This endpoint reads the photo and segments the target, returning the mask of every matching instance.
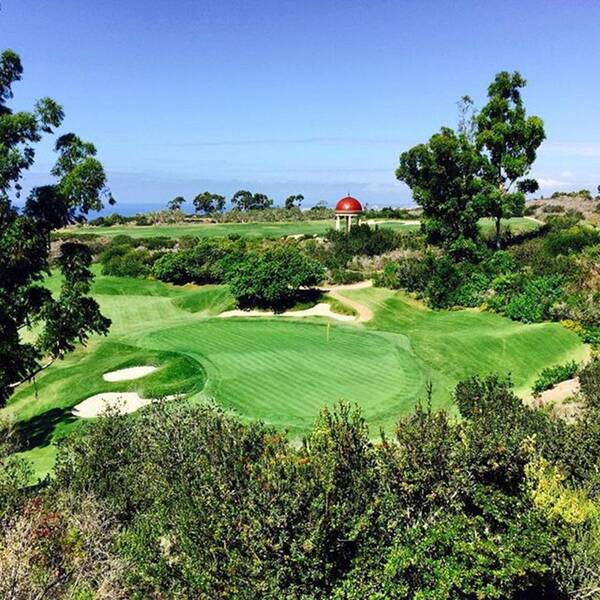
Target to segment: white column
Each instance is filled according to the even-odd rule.
[[[335,217],[335,228],[338,232],[340,228],[340,217],[341,216],[337,215]]]

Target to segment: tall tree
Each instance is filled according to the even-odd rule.
[[[477,222],[481,215],[482,206],[482,182],[479,176],[481,165],[481,158],[465,133],[459,134],[449,128],[443,128],[440,132],[433,135],[426,144],[420,144],[402,153],[396,175],[398,179],[405,182],[411,189],[414,199],[423,210],[422,227],[431,242],[439,244],[459,252],[466,242],[474,240],[478,235]]]
[[[496,245],[500,245],[501,219],[522,215],[525,207],[525,194],[535,192],[539,186],[535,179],[527,177],[536,158],[536,152],[545,138],[544,125],[542,119],[536,116],[527,117],[520,91],[526,84],[525,79],[517,72],[511,73],[504,71],[497,74],[494,80],[488,87],[488,102],[475,117],[476,124],[475,143],[484,160],[483,167],[483,177],[487,185],[485,213],[495,221]]]
[[[250,208],[256,210],[263,210],[269,208],[273,205],[273,200],[265,194],[261,193],[253,193],[252,200]]]
[[[457,103],[458,111],[458,125],[457,130],[459,134],[463,134],[468,138],[470,142],[474,141],[476,129],[476,119],[477,111],[475,107],[473,99],[468,95],[463,95]]]
[[[185,198],[181,196],[176,196],[176,197],[169,201],[167,205],[169,211],[176,211],[180,210],[182,206],[185,202]]]
[[[285,203],[285,209],[291,209],[296,207],[299,208],[305,197],[301,194],[291,195],[286,198]]]
[[[231,200],[232,205],[238,209],[243,211],[252,210],[262,210],[271,207],[273,204],[273,200],[269,198],[266,194],[258,193],[253,194],[246,190],[238,190],[233,196]]]
[[[73,222],[84,220],[89,211],[102,209],[104,200],[115,203],[107,187],[104,169],[95,156],[96,148],[73,134],[61,135],[56,142],[57,161],[52,171],[57,183],[33,188],[21,210],[13,203],[20,195],[22,174],[33,165],[35,157],[34,144],[40,141],[44,133],[51,134],[61,125],[64,116],[62,107],[50,98],[44,98],[36,103],[33,111],[13,112],[6,103],[13,98],[12,85],[21,79],[23,70],[19,55],[7,49],[0,56],[0,405],[4,403],[18,385],[73,349],[76,343],[85,343],[91,333],[107,333],[110,321],[102,316],[96,302],[88,295],[93,277],[90,268],[92,257],[87,246],[71,242],[62,244],[56,263],[62,273],[63,282],[59,293],[55,298],[43,284],[44,277],[49,273],[50,233]],[[25,341],[22,332],[34,324],[39,334],[33,341]]]
[[[196,212],[201,212],[207,214],[213,212],[220,212],[224,209],[226,200],[224,196],[223,196],[206,191],[199,194],[194,198],[193,202]]]

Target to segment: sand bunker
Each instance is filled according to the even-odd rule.
[[[126,368],[111,372],[108,372],[103,375],[103,379],[108,382],[114,382],[137,379],[145,376],[155,371],[158,367],[150,366],[137,366],[135,367]]]
[[[146,399],[142,398],[135,392],[108,392],[106,393],[100,393],[90,397],[75,406],[72,410],[73,415],[82,418],[91,418],[96,417],[102,414],[108,409],[112,409],[116,410],[118,414],[127,414],[135,411],[155,401],[155,399]],[[165,397],[165,400],[173,400],[176,396],[172,395]]]
[[[351,322],[357,318],[351,315],[343,315],[332,311],[330,305],[326,303],[320,303],[308,309],[295,311],[288,311],[281,313],[275,313],[271,311],[267,311],[251,310],[247,311],[238,309],[223,312],[217,316],[221,318],[236,317],[305,317],[316,316],[329,317],[341,321]]]

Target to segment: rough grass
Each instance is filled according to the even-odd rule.
[[[388,431],[400,415],[412,409],[416,400],[424,398],[428,380],[434,384],[433,406],[452,409],[451,391],[462,377],[493,372],[510,373],[518,390],[525,393],[544,366],[585,358],[586,350],[576,335],[556,324],[523,325],[493,314],[474,311],[430,311],[402,293],[373,288],[346,291],[343,295],[371,306],[375,319],[365,325],[343,324],[322,318],[296,319],[217,319],[212,316],[231,307],[231,297],[224,286],[172,286],[157,282],[99,276],[93,290],[103,310],[114,322],[108,338],[94,338],[88,347],[78,350],[42,373],[35,383],[19,389],[3,412],[13,419],[29,446],[25,455],[32,459],[38,476],[49,472],[55,451],[53,444],[80,424],[69,410],[88,396],[105,391],[135,391],[145,398],[184,392],[192,403],[210,398],[237,412],[243,418],[259,418],[296,436],[309,430],[320,407],[341,400],[360,404],[375,436],[380,426]],[[135,381],[108,383],[101,378],[104,372],[146,363],[159,367],[153,374]],[[56,277],[50,287],[60,284]]]
[[[127,225],[123,226],[101,227],[87,227],[71,230],[77,232],[82,232],[111,237],[125,234],[134,238],[163,236],[171,238],[180,238],[184,236],[202,237],[222,237],[230,235],[238,235],[250,238],[259,238],[270,237],[277,238],[292,235],[322,235],[333,226],[333,221],[327,220],[309,221],[270,223],[247,223],[213,224],[204,223],[142,226]],[[515,218],[502,221],[504,226],[508,226],[514,234],[536,228],[540,225],[533,220],[524,218]],[[419,229],[419,222],[412,223],[399,220],[380,221],[379,226],[405,231]],[[493,222],[489,219],[481,219],[480,223],[483,233],[493,230]]]

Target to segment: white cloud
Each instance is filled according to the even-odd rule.
[[[555,187],[559,187],[568,186],[572,183],[556,179],[543,177],[538,177],[537,180],[540,186],[545,187],[551,186]]]
[[[573,174],[571,171],[567,170],[563,171],[558,175],[563,178],[570,178],[574,175]]]
[[[600,157],[600,143],[596,142],[582,142],[560,141],[548,141],[542,147],[543,151],[558,154],[562,156],[596,157]]]

